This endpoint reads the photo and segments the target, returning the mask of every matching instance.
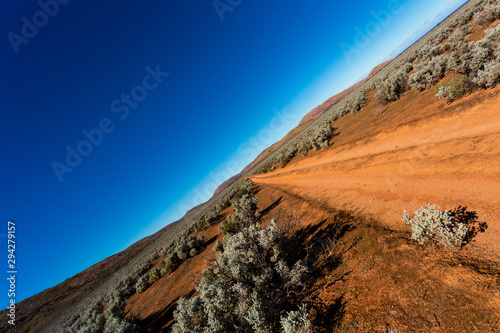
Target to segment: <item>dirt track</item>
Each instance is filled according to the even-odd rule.
[[[270,184],[318,201],[322,201],[336,207],[356,208],[379,219],[393,228],[404,228],[401,218],[404,209],[411,212],[428,203],[436,204],[443,209],[451,209],[461,205],[477,212],[480,220],[488,222],[488,232],[478,235],[476,244],[482,248],[493,252],[493,257],[500,255],[500,96],[497,91],[479,103],[473,101],[478,95],[473,95],[461,102],[464,106],[461,112],[440,112],[438,117],[423,117],[396,127],[393,131],[380,131],[375,135],[344,143],[337,143],[327,150],[314,153],[310,152],[307,157],[295,159],[286,167],[267,174],[251,177],[258,184]],[[371,125],[359,123],[358,130]],[[338,131],[343,130],[341,123]]]

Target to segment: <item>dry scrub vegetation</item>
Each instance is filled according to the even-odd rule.
[[[374,220],[358,217],[353,212],[339,211],[326,207],[313,208],[328,216],[319,221],[299,219],[298,212],[289,212],[271,221],[262,218],[275,208],[270,204],[269,211],[259,210],[255,186],[248,179],[243,179],[203,206],[173,238],[139,258],[111,279],[104,290],[85,302],[85,310],[71,313],[65,317],[65,323],[52,331],[65,332],[139,332],[152,329],[124,312],[125,305],[132,295],[145,292],[160,280],[166,279],[182,265],[206,250],[209,246],[219,254],[202,273],[195,293],[178,300],[173,314],[175,321],[168,324],[174,332],[338,332],[381,331],[385,332],[426,331],[455,332],[493,330],[496,324],[494,320],[499,298],[500,272],[491,263],[460,253],[460,249],[486,228],[472,213],[460,208],[449,211],[439,211],[430,205],[417,211],[412,218],[405,212],[403,220],[411,226],[413,234],[381,228]],[[450,103],[475,90],[495,87],[500,81],[500,25],[494,25],[500,18],[500,5],[495,1],[483,0],[461,12],[460,16],[447,25],[442,26],[416,50],[407,55],[383,77],[366,85],[329,110],[294,140],[256,167],[253,173],[263,173],[284,167],[299,154],[305,156],[314,151],[332,146],[335,135],[335,120],[349,113],[354,115],[367,104],[367,93],[374,91],[382,106],[396,101],[409,90],[423,91],[434,87],[436,97]],[[214,245],[200,233],[218,224],[223,238]],[[475,26],[487,29],[479,40],[469,40]],[[463,281],[449,281],[450,269],[457,272]],[[487,300],[485,296],[490,291],[493,301]],[[298,204],[310,204],[305,197]],[[449,317],[444,309],[454,309]]]
[[[435,33],[416,49],[399,60],[400,64],[393,67],[385,76],[365,85],[326,112],[324,116],[314,124],[312,128],[305,131],[293,142],[283,148],[273,157],[261,165],[254,174],[274,171],[279,165],[282,169],[298,154],[305,156],[312,150],[326,149],[330,146],[335,135],[334,121],[348,114],[356,114],[367,102],[367,94],[372,91],[376,91],[375,95],[382,105],[396,101],[409,90],[423,91],[434,87],[436,97],[450,103],[476,90],[494,88],[500,81],[500,25],[496,25],[500,17],[500,4],[496,1],[484,0],[479,2],[474,6],[461,11],[460,15],[447,25],[441,25]],[[479,29],[486,29],[483,37],[476,41],[469,38],[475,32],[473,26]]]

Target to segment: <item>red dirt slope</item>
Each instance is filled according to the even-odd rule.
[[[333,123],[340,134],[334,138],[332,148],[314,153],[309,153],[307,157],[297,157],[286,167],[267,174],[251,177],[255,183],[277,186],[293,193],[337,207],[358,208],[382,221],[392,228],[404,228],[401,218],[404,209],[411,212],[428,203],[435,204],[444,209],[451,209],[461,205],[477,212],[480,218],[489,224],[487,232],[478,236],[476,245],[489,252],[488,257],[498,259],[500,252],[500,110],[500,86],[493,90],[479,91],[450,105],[445,105],[434,96],[432,89],[421,93],[410,91],[400,100],[392,104],[379,116],[380,107],[371,92],[369,104],[354,116],[348,115]]]
[[[256,165],[270,154],[280,148],[284,144],[285,144],[299,133],[306,128],[310,121],[311,121],[325,112],[329,108],[340,101],[374,75],[393,60],[389,60],[375,67],[366,78],[360,81],[336,95],[330,98],[320,105],[316,107],[304,116],[297,126],[288,133],[287,133],[285,137],[260,153],[256,159],[247,166],[238,174],[225,181],[214,191],[214,196],[218,194],[230,186],[245,173]]]

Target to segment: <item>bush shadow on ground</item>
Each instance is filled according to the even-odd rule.
[[[299,260],[308,267],[308,274],[302,290],[297,292],[294,297],[293,303],[298,304],[304,303],[308,305],[312,322],[316,330],[320,331],[337,327],[343,318],[346,302],[342,294],[333,300],[324,300],[316,293],[311,291],[313,287],[326,273],[331,274],[335,282],[346,278],[350,272],[338,270],[339,266],[342,265],[342,256],[356,245],[359,239],[355,238],[348,241],[342,240],[343,236],[348,232],[356,228],[357,220],[353,213],[349,211],[341,210],[334,213],[326,219],[308,225],[295,231],[290,237],[288,246],[289,252],[289,266]],[[288,215],[287,219],[294,219]]]
[[[453,224],[464,224],[468,227],[468,231],[466,235],[464,240],[464,244],[470,243],[478,234],[485,232],[488,227],[487,223],[483,221],[479,221],[477,212],[473,211],[467,211],[467,206],[459,206],[454,209],[448,211],[448,213],[452,218]]]

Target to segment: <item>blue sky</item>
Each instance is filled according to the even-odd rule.
[[[181,217],[186,209],[208,198],[219,180],[238,172],[265,147],[280,139],[313,107],[360,79],[409,39],[420,37],[423,28],[465,1],[434,0],[333,2],[247,1],[199,1],[189,0],[100,2],[68,0],[26,1],[5,0],[0,3],[0,28],[3,35],[0,44],[0,245],[6,255],[7,220],[16,221],[17,302],[58,283]],[[9,299],[2,295],[5,307]]]

